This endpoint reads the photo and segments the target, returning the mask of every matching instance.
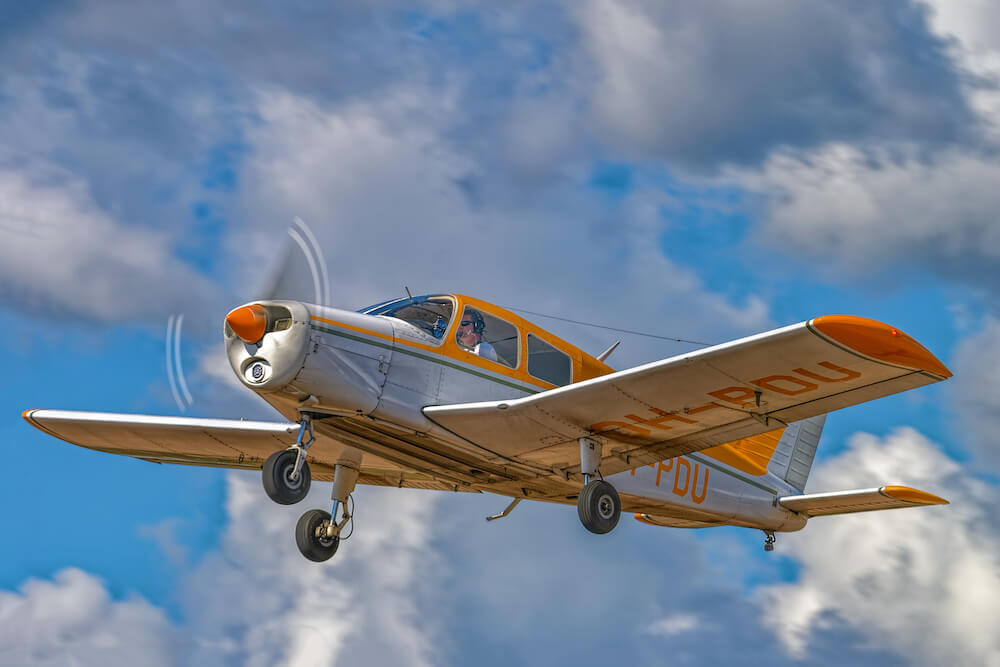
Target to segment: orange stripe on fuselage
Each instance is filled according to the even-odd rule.
[[[453,348],[445,341],[439,346],[433,346],[413,341],[397,339],[390,335],[337,321],[310,315],[310,319],[321,323],[384,340],[396,346],[406,346],[468,365],[476,366],[485,370],[523,382],[541,390],[551,389],[555,386],[533,377],[522,371],[510,368],[502,364],[490,361],[479,356],[459,349],[456,343]]]
[[[311,320],[335,326],[340,328],[365,334],[374,337],[382,339],[392,343],[396,342],[393,336],[384,334],[380,332],[375,331],[337,321],[310,315]],[[436,349],[434,347],[416,343],[411,343],[407,341],[407,344],[423,349],[430,350]]]

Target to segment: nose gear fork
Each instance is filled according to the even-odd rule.
[[[342,532],[353,517],[353,503],[349,501],[360,475],[362,456],[360,451],[345,446],[334,467],[334,476],[331,496],[332,504],[331,512],[317,509],[311,510],[302,515],[296,527],[296,542],[300,551],[306,558],[315,562],[325,561],[332,557],[337,549],[342,538]]]
[[[360,471],[349,464],[338,463],[335,467],[333,486],[331,495],[332,505],[330,520],[325,529],[325,536],[329,538],[338,537],[343,529],[352,517],[348,508],[347,499],[354,490]],[[338,509],[342,512],[341,520],[337,520]]]

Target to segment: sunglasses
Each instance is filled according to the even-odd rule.
[[[476,322],[468,320],[464,320],[460,322],[460,326],[470,326],[474,324]]]

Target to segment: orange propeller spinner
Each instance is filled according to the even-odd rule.
[[[258,303],[233,309],[226,317],[226,322],[237,336],[246,343],[251,344],[256,343],[261,340],[266,330],[267,324],[267,310]]]

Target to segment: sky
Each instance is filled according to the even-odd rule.
[[[1000,6],[986,2],[658,2],[639,0],[482,4],[459,1],[290,3],[51,1],[0,7],[0,323],[7,336],[0,434],[7,472],[0,491],[0,663],[209,665],[496,664],[1000,665],[1000,525],[993,510],[1000,501],[1000,300],[1000,187]],[[254,298],[288,245],[286,229],[299,216],[316,234],[329,272],[331,304],[351,310],[405,293],[460,292],[512,308],[713,344],[826,314],[843,313],[884,320],[921,340],[956,373],[952,380],[830,415],[807,492],[906,484],[949,498],[950,506],[817,519],[765,554],[761,533],[732,527],[693,531],[646,526],[625,517],[610,536],[588,534],[570,507],[523,503],[503,521],[482,521],[507,505],[503,497],[361,487],[356,492],[356,532],[326,565],[307,563],[294,547],[293,526],[303,508],[327,505],[329,485],[317,484],[303,505],[282,508],[265,498],[257,474],[152,464],[73,447],[34,430],[21,419],[23,409],[50,408],[274,420],[278,414],[235,382],[224,356],[220,327],[227,310]],[[623,339],[610,361],[617,369],[686,352],[696,346],[528,316],[594,354]],[[175,401],[167,373],[167,325],[182,314],[180,357],[192,401]]]

